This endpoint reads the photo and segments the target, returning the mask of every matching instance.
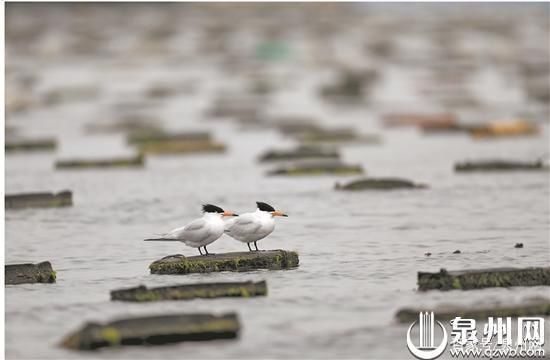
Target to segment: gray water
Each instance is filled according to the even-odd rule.
[[[294,178],[264,176],[268,167],[257,164],[256,157],[268,148],[290,146],[294,143],[271,129],[244,129],[230,121],[209,121],[203,113],[219,89],[242,89],[240,79],[218,70],[217,62],[188,57],[183,65],[162,58],[128,59],[129,66],[112,60],[46,61],[11,55],[22,67],[40,75],[37,91],[68,83],[101,85],[101,96],[94,100],[63,104],[10,115],[7,122],[28,136],[56,136],[61,146],[55,153],[6,155],[6,193],[71,189],[74,193],[73,208],[6,210],[6,263],[51,261],[57,273],[57,283],[6,286],[6,357],[22,359],[99,358],[393,358],[410,358],[404,339],[408,324],[398,324],[393,317],[399,308],[448,304],[475,306],[485,303],[517,303],[533,297],[549,297],[548,287],[524,287],[444,292],[416,292],[416,272],[501,267],[549,266],[549,174],[542,172],[520,172],[500,174],[455,174],[452,167],[456,161],[481,158],[509,158],[528,161],[549,151],[549,132],[545,121],[538,136],[492,140],[474,140],[465,134],[425,135],[414,129],[388,129],[381,126],[380,115],[399,109],[442,110],[417,93],[418,74],[401,65],[380,66],[383,76],[366,105],[347,107],[329,105],[316,95],[316,86],[327,79],[326,71],[307,64],[280,65],[275,69],[289,78],[289,83],[262,105],[273,115],[295,114],[314,115],[325,125],[352,125],[362,132],[382,134],[383,144],[343,146],[341,150],[344,161],[362,164],[370,176],[401,176],[429,185],[428,190],[350,193],[333,191],[335,182],[355,178],[330,176]],[[290,215],[278,220],[274,234],[259,242],[259,248],[296,250],[300,255],[300,266],[295,270],[181,275],[149,275],[148,264],[168,254],[196,255],[196,250],[177,243],[144,243],[141,239],[181,226],[200,215],[200,205],[209,201],[239,213],[254,210],[255,201],[266,201]],[[226,154],[182,156],[149,156],[144,169],[82,170],[55,171],[53,163],[58,158],[131,154],[123,135],[90,135],[83,130],[86,125],[115,116],[113,102],[139,101],[142,90],[153,81],[189,80],[199,83],[198,91],[153,102],[149,111],[171,129],[208,129],[229,148]],[[243,327],[238,340],[178,344],[166,346],[107,349],[89,354],[64,350],[57,345],[64,336],[88,321],[105,321],[129,316],[180,312],[237,312]],[[267,280],[269,293],[268,297],[137,304],[110,302],[109,290],[140,285],[157,286],[202,282]],[[515,116],[532,107],[519,92],[518,83],[489,64],[479,66],[475,90],[483,100],[483,108],[462,109],[471,121]],[[246,250],[244,245],[224,235],[208,248],[215,253]],[[352,49],[357,48],[351,33],[341,45],[353,59]],[[525,245],[521,250],[513,247],[518,241]]]

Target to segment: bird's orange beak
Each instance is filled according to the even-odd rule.
[[[224,211],[222,215],[222,216],[226,217],[225,216],[229,217],[232,216],[238,216],[238,214],[236,214],[230,211]]]
[[[277,210],[271,213],[273,214],[271,215],[276,216],[287,217],[289,216],[281,211]]]

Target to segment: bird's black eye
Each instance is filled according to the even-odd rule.
[[[210,213],[224,213],[224,210],[221,208],[217,206],[210,204],[206,204],[204,205],[203,206],[203,212]]]
[[[266,203],[262,202],[256,202],[259,210],[268,212],[272,212],[276,210],[270,205]]]

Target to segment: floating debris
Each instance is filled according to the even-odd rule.
[[[453,254],[460,254],[461,252],[461,251],[457,249],[457,250],[454,251]]]
[[[12,285],[28,283],[52,283],[56,282],[56,273],[53,269],[51,264],[49,261],[46,261],[35,264],[30,263],[26,264],[21,264],[5,265],[5,285]]]
[[[458,306],[449,305],[436,307],[433,311],[437,314],[438,319],[445,320],[450,320],[456,317],[466,318],[485,319],[489,317],[501,317],[534,316],[550,316],[550,300],[546,299],[537,299],[524,301],[518,304],[498,304],[475,306]],[[399,310],[395,316],[398,322],[403,323],[410,323],[418,319],[418,314],[424,309],[416,308],[405,308]]]
[[[83,159],[63,160],[59,160],[55,162],[55,167],[59,169],[78,168],[109,168],[140,167],[144,167],[144,158],[143,154],[139,154],[132,157],[127,157],[104,159]]]
[[[197,298],[203,298],[207,299],[223,297],[244,297],[263,296],[267,295],[267,286],[265,281],[256,282],[249,281],[245,282],[206,283],[172,286],[151,288],[149,289],[144,286],[140,286],[132,288],[111,291],[111,300],[138,302],[142,302],[168,300],[189,300]]]
[[[5,208],[8,209],[33,208],[39,207],[40,208],[44,208],[72,206],[72,192],[67,190],[56,193],[47,192],[33,193],[13,194],[5,196]]]
[[[286,150],[270,150],[261,155],[259,159],[260,162],[289,161],[290,160],[319,159],[340,159],[340,154],[336,150],[328,149],[323,147],[317,146],[300,146],[294,149]]]
[[[333,175],[335,174],[340,175],[362,174],[363,172],[361,165],[349,165],[338,160],[336,161],[302,161],[287,165],[268,171],[267,175],[278,175],[299,176],[324,175],[328,174]]]
[[[522,248],[524,247],[523,243],[516,243],[514,247],[515,248]]]
[[[443,290],[459,289],[466,290],[494,287],[529,286],[550,285],[550,267],[533,267],[529,268],[501,268],[457,271],[448,271],[442,268],[439,273],[418,272],[418,284],[419,290],[423,291],[432,289]]]
[[[396,178],[365,178],[363,179],[354,180],[346,184],[342,185],[337,182],[335,186],[335,190],[350,190],[354,191],[359,190],[383,190],[406,189],[423,189],[427,188],[427,185],[421,184],[417,184],[409,180]]]
[[[57,140],[50,138],[44,138],[42,139],[34,139],[11,141],[6,141],[5,146],[5,152],[24,152],[51,151],[55,150],[57,146]]]
[[[526,170],[531,171],[548,171],[550,168],[542,160],[532,161],[532,162],[508,160],[478,160],[480,161],[456,163],[455,167],[455,171],[460,172],[490,171],[522,171]]]
[[[276,250],[269,250],[267,251],[241,252],[237,252],[199,256],[186,257],[182,255],[174,255],[163,258],[152,263],[149,267],[152,274],[178,274],[201,273],[228,271],[248,271],[260,269],[266,269],[275,270],[296,268],[299,264],[298,254],[294,251]]]
[[[105,347],[132,345],[160,345],[188,341],[200,341],[237,338],[240,328],[240,324],[236,314],[230,313],[219,316],[200,313],[198,314],[180,314],[139,317],[113,321],[105,324],[87,323],[79,330],[69,335],[62,341],[61,346],[75,350],[93,350]]]

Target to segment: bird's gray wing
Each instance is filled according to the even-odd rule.
[[[208,230],[206,226],[206,222],[203,218],[195,220],[183,227],[172,230],[169,234],[170,236],[179,240],[187,241],[195,241],[203,238],[207,236]]]
[[[241,236],[249,234],[253,234],[257,232],[261,227],[261,222],[257,221],[251,214],[243,214],[238,217],[230,224],[226,227],[226,232],[231,235]]]

